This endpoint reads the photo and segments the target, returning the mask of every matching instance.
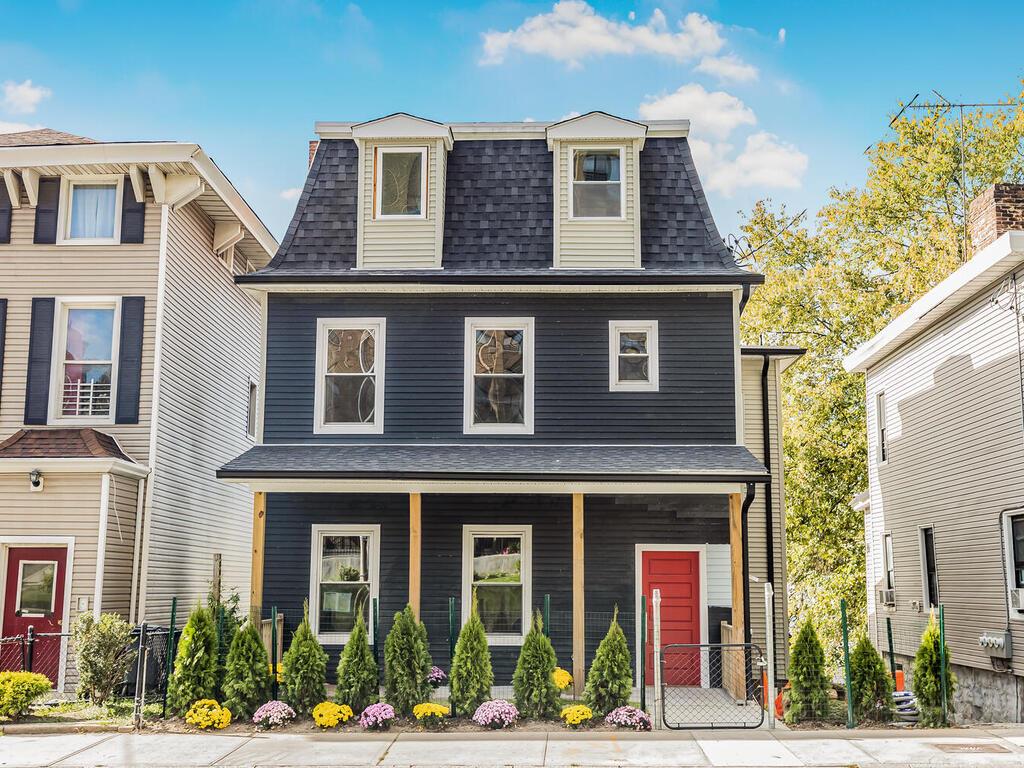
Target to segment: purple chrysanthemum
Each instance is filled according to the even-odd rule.
[[[650,716],[642,710],[631,706],[623,706],[615,709],[608,713],[605,718],[606,724],[638,731],[648,731],[652,730],[652,722]]]
[[[432,687],[436,688],[445,684],[448,678],[444,670],[437,666],[432,666],[427,678]]]
[[[471,719],[480,726],[496,729],[508,728],[519,718],[519,713],[516,707],[506,700],[499,699],[483,702],[478,708]]]
[[[386,703],[376,703],[368,706],[362,713],[359,719],[359,723],[362,728],[369,730],[385,730],[389,727],[391,722],[395,717],[395,712],[392,706]]]
[[[294,719],[296,715],[295,711],[283,701],[273,700],[264,704],[257,710],[253,716],[252,721],[259,729],[264,730],[279,726]]]

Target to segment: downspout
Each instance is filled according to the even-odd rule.
[[[739,312],[741,315],[749,299],[751,294],[751,285],[748,283],[743,283],[741,291],[741,295],[739,303]]]
[[[765,515],[766,539],[767,580],[774,587],[775,564],[774,541],[773,503],[772,484],[771,438],[769,404],[768,375],[770,364],[769,355],[764,354],[761,376],[762,419],[764,465],[768,471],[769,478],[765,485]],[[773,591],[772,602],[772,607],[775,608],[775,599]]]
[[[742,559],[743,599],[744,623],[744,643],[749,645],[752,641],[750,612],[749,567],[749,557],[747,537],[748,512],[755,496],[755,483],[746,483],[746,494],[741,507],[741,531],[743,536]]]

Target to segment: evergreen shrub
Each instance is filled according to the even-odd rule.
[[[595,713],[606,714],[617,708],[628,705],[632,689],[632,669],[631,658],[626,638],[617,620],[618,610],[616,605],[610,626],[606,635],[599,645],[587,676],[584,694],[584,701]]]
[[[308,605],[305,605],[303,620],[293,635],[291,643],[282,660],[285,700],[300,715],[310,714],[313,708],[326,698],[326,670],[328,657],[311,630],[308,618]]]
[[[217,688],[217,661],[216,630],[209,609],[198,604],[193,610],[179,638],[173,673],[169,683],[168,698],[169,709],[183,717],[195,702],[202,700],[215,700]]]
[[[851,690],[849,694],[852,698],[855,716],[858,722],[866,720],[881,722],[887,722],[892,719],[893,709],[893,682],[887,672],[883,659],[866,635],[861,635],[850,657],[850,670]]]
[[[916,699],[919,712],[919,724],[924,727],[942,727],[942,700],[940,641],[939,627],[933,612],[930,616],[928,624],[922,636],[920,645],[914,659],[911,686]],[[949,648],[945,647],[945,657],[947,673],[946,691],[947,709],[951,714],[953,710],[953,695],[957,681],[951,669]]]
[[[272,682],[267,654],[258,630],[253,622],[249,621],[235,634],[226,658],[223,688],[225,696],[224,704],[238,720],[249,720],[259,706],[270,698]]]
[[[811,620],[807,620],[795,639],[791,650],[789,707],[785,714],[786,723],[792,723],[826,719],[829,711],[829,681],[825,671],[825,660],[823,648]]]
[[[556,654],[549,639],[544,635],[541,615],[538,610],[534,615],[529,632],[524,640],[513,676],[513,687],[515,703],[521,716],[533,718],[553,718],[559,713],[559,691],[553,680],[553,675],[557,665]]]
[[[472,609],[469,619],[460,631],[451,665],[450,686],[450,701],[456,712],[466,715],[474,713],[482,703],[489,700],[493,683],[493,673],[490,655],[485,629],[479,616],[474,592]]]
[[[429,700],[432,688],[428,678],[432,665],[425,626],[417,620],[411,606],[407,605],[403,610],[395,614],[393,625],[385,640],[385,698],[399,714],[411,716],[415,705]]]
[[[379,699],[379,675],[377,665],[370,648],[366,626],[361,611],[349,638],[342,651],[337,668],[337,684],[334,698],[336,703],[349,706],[353,712],[359,713]]]

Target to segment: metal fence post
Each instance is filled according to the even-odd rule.
[[[277,634],[277,607],[272,605],[271,616],[271,667],[272,689],[272,699],[278,700],[278,684],[277,667],[278,663],[277,652],[278,641]]]
[[[450,677],[454,660],[458,632],[456,612],[456,598],[450,595],[448,604],[449,612],[449,692],[450,690]],[[449,694],[449,704],[452,716],[456,715],[456,709]]]
[[[766,582],[764,590],[765,594],[766,640],[767,668],[767,688],[764,693],[765,703],[768,715],[768,728],[772,730],[775,728],[775,709],[774,705],[775,691],[775,659],[774,636],[775,629],[774,622],[774,590],[771,582]]]
[[[640,709],[646,712],[646,656],[647,632],[646,595],[641,595],[640,602],[640,616],[638,617],[640,622],[640,647],[637,651],[640,661],[639,667]]]
[[[167,638],[166,661],[166,671],[164,685],[162,708],[162,717],[166,719],[167,709],[167,699],[169,687],[169,682],[173,673],[174,665],[176,611],[177,603],[177,597],[172,597],[169,627]]]
[[[851,689],[851,678],[849,644],[847,609],[845,598],[840,601],[843,647],[845,683],[846,689],[847,711],[847,729],[854,729],[853,691]]]
[[[947,689],[948,676],[944,627],[944,604],[939,604],[939,615],[940,673],[940,679],[942,698],[942,722],[944,726],[948,724],[948,718],[947,714],[948,710]]]
[[[23,667],[25,671],[31,672],[33,667],[35,636],[35,630],[34,625],[30,625],[27,629],[25,644],[25,651],[23,655]]]
[[[145,694],[145,663],[147,648],[146,641],[147,625],[144,621],[139,627],[139,635],[136,664],[136,685],[134,701],[133,726],[137,731],[141,726],[143,705]]]
[[[888,644],[890,668],[890,672],[895,684],[896,674],[896,665],[894,653],[894,647],[892,625],[891,617],[886,615],[886,620]]]
[[[551,635],[550,624],[550,594],[545,593],[543,597],[543,611],[542,615],[543,625],[543,631],[546,637],[550,639]]]
[[[663,706],[661,656],[661,623],[660,619],[661,601],[661,593],[659,588],[655,588],[652,593],[653,627],[653,650],[654,656],[653,660],[654,682],[654,727],[659,730],[663,729]]]
[[[372,598],[372,617],[373,653],[374,659],[378,672],[378,679],[380,675],[380,666],[379,649],[380,645],[379,638],[379,598]]]

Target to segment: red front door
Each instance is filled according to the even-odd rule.
[[[700,553],[696,551],[643,551],[641,567],[643,593],[646,597],[648,612],[647,662],[646,679],[653,682],[653,644],[652,594],[655,587],[661,590],[661,642],[663,647],[670,644],[699,644],[701,640],[701,614]],[[669,651],[665,656],[664,683],[670,685],[701,685],[701,654],[698,649]]]
[[[7,565],[4,583],[4,600],[2,635],[8,637],[26,634],[30,625],[38,633],[62,633],[66,558],[67,550],[63,547],[9,547],[7,554]],[[47,676],[55,686],[58,681],[60,654],[60,640],[55,638],[39,640],[35,647],[32,670]],[[21,647],[16,644],[4,644],[0,662],[0,669],[21,669]]]

